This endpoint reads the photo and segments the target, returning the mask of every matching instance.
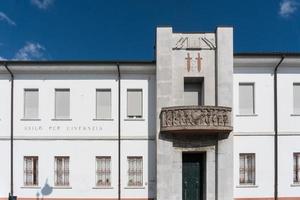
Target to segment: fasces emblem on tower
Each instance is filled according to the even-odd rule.
[[[197,66],[193,66],[193,62],[194,63],[193,61],[192,63],[193,59],[190,55],[190,53],[187,53],[187,55],[185,59],[186,61],[186,68],[188,72],[190,72],[192,67],[196,67],[198,72],[200,72],[202,67],[202,59],[203,59],[200,54],[199,52],[195,58],[194,58],[196,62],[195,61],[196,65]]]

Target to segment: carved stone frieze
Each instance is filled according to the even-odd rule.
[[[227,107],[213,106],[178,106],[176,107],[167,107],[162,109],[160,116],[160,127],[162,132],[181,131],[186,132],[190,131],[202,133],[201,132],[205,132],[230,133],[232,131],[231,118],[231,108]]]

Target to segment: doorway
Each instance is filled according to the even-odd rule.
[[[206,181],[205,183],[206,170],[205,165],[206,167],[206,154],[204,153],[183,153],[182,156],[182,189],[182,199],[185,200],[205,200],[205,195]]]

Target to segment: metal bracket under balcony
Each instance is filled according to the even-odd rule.
[[[175,107],[166,107],[162,108],[160,115],[160,131],[168,133],[193,133],[197,134],[206,133],[206,134],[213,133],[219,133],[228,134],[232,131],[231,118],[231,107],[211,106],[177,106]]]

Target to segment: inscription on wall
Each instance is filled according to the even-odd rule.
[[[53,132],[57,131],[68,132],[83,132],[81,131],[95,132],[102,131],[102,127],[100,126],[76,126],[78,125],[70,126],[32,126],[28,125],[30,126],[24,126],[23,130],[26,131],[30,132],[43,131],[48,131]]]

